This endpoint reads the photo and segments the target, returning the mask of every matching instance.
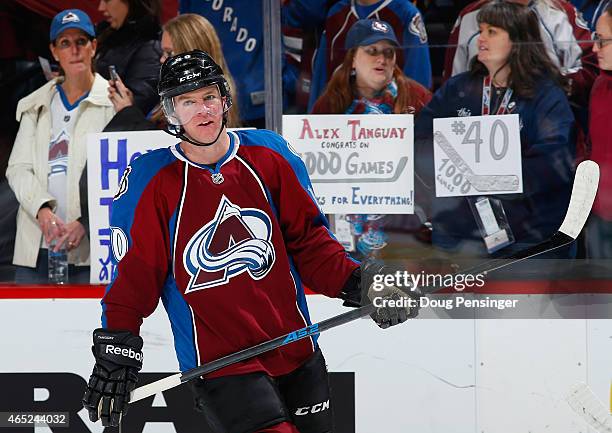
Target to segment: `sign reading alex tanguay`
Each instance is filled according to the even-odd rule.
[[[413,115],[283,115],[283,135],[300,155],[308,170],[319,205],[324,213],[412,214],[414,207]]]
[[[123,173],[128,165],[139,156],[152,150],[175,145],[178,139],[162,131],[133,131],[129,132],[116,132],[88,134],[88,200],[90,224],[90,260],[91,264],[90,279],[91,284],[104,284],[109,283],[114,271],[111,260],[112,255],[111,246],[111,231],[109,227],[111,205]]]

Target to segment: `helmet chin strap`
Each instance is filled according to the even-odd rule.
[[[222,124],[217,135],[213,141],[207,143],[201,142],[191,138],[185,134],[185,131],[181,124],[177,133],[170,130],[167,126],[164,131],[174,136],[190,143],[196,146],[203,147],[210,146],[217,142],[226,125],[227,116],[228,115],[224,114]]]

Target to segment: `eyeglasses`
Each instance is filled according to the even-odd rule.
[[[395,48],[388,47],[383,49],[379,49],[375,47],[366,47],[362,49],[370,56],[375,57],[376,57],[382,54],[386,59],[393,59],[395,56]]]
[[[598,34],[594,33],[592,37],[593,40],[599,49],[601,49],[608,45],[608,44],[612,43],[612,38],[601,38]]]
[[[91,40],[85,37],[79,37],[73,41],[73,40],[66,38],[60,40],[56,42],[56,44],[61,50],[71,48],[74,44],[78,48],[82,48],[86,46],[90,41]]]

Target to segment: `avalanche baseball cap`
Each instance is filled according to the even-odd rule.
[[[93,38],[95,37],[95,31],[91,20],[87,14],[81,10],[77,9],[68,9],[59,13],[53,18],[50,29],[50,41],[54,41],[60,33],[67,29],[73,28],[78,29],[84,32],[88,35]]]
[[[367,46],[382,40],[386,40],[399,48],[399,44],[393,30],[390,24],[384,21],[369,19],[363,19],[354,23],[348,32],[345,42],[345,48],[349,49],[360,46]]]

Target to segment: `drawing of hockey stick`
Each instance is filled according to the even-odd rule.
[[[400,159],[393,175],[387,178],[346,178],[336,179],[338,178],[330,179],[312,179],[310,183],[378,183],[382,183],[395,182],[399,178],[403,171],[408,161],[408,157],[400,157]]]
[[[439,131],[434,132],[434,140],[439,147],[444,151],[451,161],[477,191],[482,192],[516,191],[519,187],[519,178],[515,175],[476,175],[466,162],[453,147],[445,136]]]
[[[462,273],[481,273],[485,274],[521,261],[559,248],[575,240],[582,229],[589,215],[597,190],[599,178],[599,167],[594,161],[584,161],[577,167],[571,198],[565,218],[557,232],[550,238],[534,246],[505,259],[492,260],[465,271]],[[135,389],[130,395],[130,403],[137,401],[174,387],[193,379],[255,356],[347,323],[370,314],[376,309],[373,305],[369,304],[323,321],[226,356],[194,368],[182,373],[175,374]]]

